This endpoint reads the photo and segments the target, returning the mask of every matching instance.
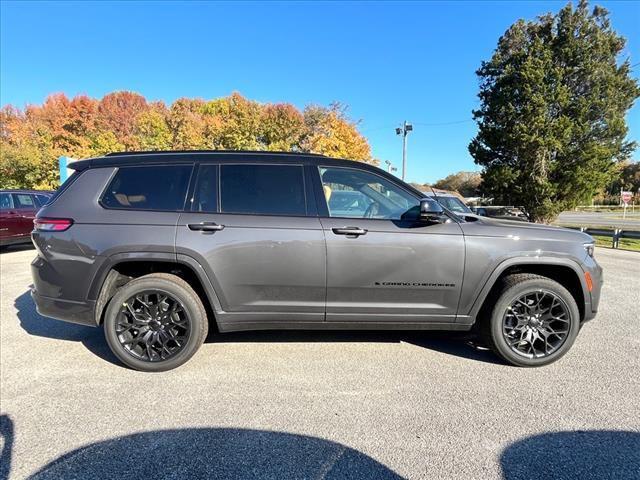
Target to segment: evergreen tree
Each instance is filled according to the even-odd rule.
[[[473,114],[480,129],[468,148],[475,161],[484,168],[483,190],[500,202],[524,205],[536,221],[550,222],[561,212],[589,199],[599,190],[610,183],[619,170],[618,163],[628,159],[636,144],[627,139],[626,113],[640,93],[637,81],[631,77],[629,60],[619,61],[626,41],[611,28],[606,9],[597,6],[590,12],[587,0],[581,0],[575,10],[570,2],[557,15],[547,14],[532,22],[520,20],[510,27],[500,39],[491,60],[483,63],[477,73],[480,80],[480,108]]]

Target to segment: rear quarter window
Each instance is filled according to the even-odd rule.
[[[35,196],[36,200],[36,204],[37,203],[39,207],[41,207],[47,204],[49,200],[50,197],[46,195],[36,194]]]
[[[188,186],[193,165],[170,165],[166,166],[145,166],[119,167],[102,196],[101,203],[103,207],[113,209],[140,210],[175,211],[183,209]]]

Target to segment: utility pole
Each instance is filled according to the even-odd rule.
[[[405,180],[406,170],[406,148],[407,136],[409,132],[413,130],[413,126],[405,120],[402,127],[396,128],[396,135],[402,135],[403,139],[403,148],[402,171],[402,178],[403,182]]]

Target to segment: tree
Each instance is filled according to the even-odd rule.
[[[430,192],[431,190],[431,185],[427,183],[422,184],[415,182],[409,182],[410,185],[418,190],[422,192]]]
[[[265,150],[264,146],[260,141],[261,113],[263,106],[257,102],[249,100],[235,91],[231,96],[214,100],[206,103],[203,108],[204,119],[207,123],[207,135],[209,148],[233,150]]]
[[[25,143],[20,146],[3,143],[0,149],[0,188],[19,188],[54,189],[58,187],[58,171],[56,165],[56,156],[52,154],[50,150],[40,148],[36,145],[31,143]]]
[[[309,106],[304,111],[304,117],[307,128],[307,133],[301,145],[303,151],[328,155],[333,157],[344,158],[362,161],[366,163],[374,163],[371,154],[369,145],[365,137],[357,131],[357,125],[346,118],[346,108],[336,102],[328,108],[319,106]]]
[[[345,116],[345,108],[337,104],[330,107],[310,107],[303,113],[291,104],[264,104],[250,100],[237,93],[209,101],[199,99],[179,98],[168,109],[163,102],[148,102],[144,97],[132,92],[113,92],[98,100],[82,95],[69,99],[63,94],[51,94],[42,105],[29,105],[23,111],[8,105],[0,109],[0,186],[5,187],[38,188],[56,188],[58,181],[57,159],[61,156],[84,158],[102,155],[115,151],[135,150],[204,149],[312,151],[375,163],[371,158],[368,142],[357,130],[357,123],[352,122]]]
[[[153,151],[154,150],[166,150],[171,149],[173,140],[172,133],[167,123],[168,112],[166,106],[162,103],[151,105],[149,109],[143,112],[136,118],[135,131],[136,140],[141,150]]]
[[[168,126],[172,136],[172,148],[187,150],[212,148],[207,143],[204,135],[205,127],[205,122],[202,116],[204,101],[199,99],[180,98],[173,103],[170,109],[167,121]]]
[[[147,103],[145,98],[137,93],[126,91],[119,91],[105,95],[100,101],[98,107],[98,124],[101,129],[112,131],[115,135],[119,143],[123,144],[127,150],[134,150],[139,148],[136,141],[135,130],[136,119],[141,113],[147,109]]]
[[[479,193],[479,189],[482,179],[480,173],[476,172],[457,172],[459,173],[452,174],[438,181],[434,184],[434,188],[455,191],[465,197],[470,197],[475,196]]]
[[[479,127],[478,135],[470,143],[469,150],[476,163],[483,167],[483,189],[499,201],[524,205],[536,221],[550,222],[563,210],[572,208],[609,184],[616,174],[618,163],[629,158],[636,144],[625,139],[628,130],[624,116],[640,93],[637,81],[631,77],[629,60],[617,62],[626,41],[612,29],[605,9],[596,6],[590,14],[587,0],[581,0],[576,9],[569,3],[557,15],[547,14],[532,22],[520,20],[510,27],[500,39],[491,60],[483,63],[477,73],[480,79],[480,108],[473,113]]]
[[[272,151],[292,151],[299,150],[302,138],[305,132],[306,127],[304,121],[304,117],[293,105],[287,104],[274,104],[265,106],[262,111],[261,124],[261,131],[262,141],[266,149]]]
[[[637,195],[640,191],[640,161],[636,161],[634,162],[625,162],[620,165],[619,175],[607,190],[612,196],[619,197],[621,189],[626,191],[630,191]]]

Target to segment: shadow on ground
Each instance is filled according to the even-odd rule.
[[[212,428],[165,430],[134,434],[88,445],[61,456],[41,469],[30,478],[35,479],[52,479],[81,478],[86,480],[103,478],[116,479],[148,478],[159,479],[206,479],[288,479],[301,478],[334,479],[358,478],[377,479],[401,479],[402,477],[380,463],[357,451],[337,443],[313,437],[276,432],[242,429]]]
[[[528,480],[601,479],[634,480],[640,479],[640,433],[628,431],[601,431],[595,430],[548,433],[526,438],[509,446],[501,455],[500,462],[505,480]]]
[[[425,331],[292,331],[256,331],[221,333],[212,328],[206,342],[211,343],[331,343],[345,342],[358,343],[408,343],[427,349],[471,360],[500,364],[498,358],[486,349],[479,348],[470,342],[470,333]],[[102,329],[73,324],[44,317],[38,314],[29,292],[25,292],[14,300],[18,318],[23,329],[31,335],[61,340],[81,342],[86,348],[99,357],[117,365],[121,365],[109,349],[103,334]]]
[[[210,334],[206,343],[350,343],[406,343],[458,357],[489,363],[502,364],[498,358],[485,348],[479,347],[472,341],[473,337],[470,333],[427,331],[350,331],[336,330],[332,331],[324,330],[320,331],[306,330],[301,331],[291,330],[275,330],[271,331],[257,331],[233,332],[220,334],[216,333]]]
[[[30,335],[66,341],[73,341],[80,342],[90,351],[99,357],[112,363],[120,365],[117,359],[111,352],[106,342],[102,329],[69,323],[42,316],[36,310],[35,305],[29,292],[27,291],[15,299],[14,305],[17,311],[17,316],[20,322],[21,327]]]
[[[0,480],[4,480],[8,479],[11,468],[12,452],[14,437],[14,427],[13,422],[8,415],[0,415],[0,440],[2,440],[0,454]]]
[[[4,245],[0,246],[0,254],[12,252],[15,252],[29,250],[35,250],[35,248],[31,242],[27,242],[13,245]]]

